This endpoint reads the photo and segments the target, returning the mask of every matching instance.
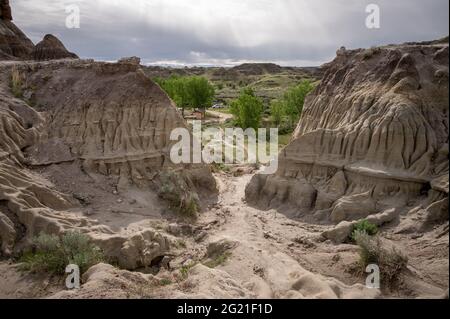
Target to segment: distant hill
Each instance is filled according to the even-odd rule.
[[[267,104],[271,100],[279,97],[289,88],[296,85],[303,79],[309,79],[314,82],[320,81],[323,75],[324,70],[320,67],[285,67],[272,63],[246,63],[233,67],[210,67],[174,68],[158,66],[151,66],[143,67],[145,73],[152,78],[167,78],[173,76],[204,76],[214,84],[216,88],[216,97],[218,102],[228,103],[239,95],[240,91],[245,87],[250,87],[254,89],[257,95],[261,97]]]

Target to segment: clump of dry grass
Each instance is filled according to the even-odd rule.
[[[375,264],[380,268],[380,274],[381,282],[391,288],[397,281],[400,274],[406,269],[408,262],[408,258],[396,249],[394,248],[389,248],[384,247],[379,237],[378,236],[372,237],[366,231],[355,231],[353,236],[360,249],[359,254],[360,258],[359,262],[361,271],[363,273],[368,265]]]
[[[12,93],[16,98],[20,98],[23,97],[23,76],[18,68],[14,66],[12,69],[11,74],[11,82],[10,84]]]

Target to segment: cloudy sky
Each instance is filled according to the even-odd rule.
[[[318,65],[333,58],[337,48],[344,46],[348,48],[369,47],[375,45],[434,39],[449,35],[449,0],[443,0],[149,0],[11,0],[14,22],[36,43],[48,32],[57,35],[69,49],[84,58],[94,58],[100,60],[115,60],[124,56],[140,56],[145,63],[183,65],[231,65],[246,61],[270,61],[285,65]],[[366,6],[371,3],[378,4],[380,8],[380,29],[367,29],[365,22],[367,17]],[[80,29],[70,29],[66,27],[66,6],[77,4],[80,9]]]

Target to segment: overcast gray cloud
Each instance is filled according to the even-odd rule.
[[[196,64],[233,64],[245,61],[271,61],[286,65],[317,65],[332,59],[337,48],[344,46],[349,48],[366,47],[383,44],[434,39],[448,35],[449,0],[253,0],[11,0],[14,20],[36,43],[47,33],[58,35],[68,48],[81,56],[103,60],[114,60],[123,56],[138,55],[147,63]],[[365,25],[366,13],[365,8],[370,3],[379,4],[381,11],[381,29],[368,29]],[[65,25],[66,15],[65,8],[71,4],[79,4],[81,15],[81,29],[68,29]]]

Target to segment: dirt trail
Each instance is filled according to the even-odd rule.
[[[219,189],[219,202],[215,207],[201,214],[198,223],[206,225],[217,219],[219,221],[207,231],[208,235],[202,244],[192,243],[197,255],[191,255],[193,259],[202,260],[202,256],[209,245],[225,241],[230,243],[233,248],[229,250],[225,262],[215,268],[225,271],[244,288],[254,293],[254,297],[261,298],[380,298],[380,291],[365,288],[365,277],[354,272],[355,266],[359,259],[358,246],[349,244],[336,245],[322,238],[321,234],[334,226],[311,224],[289,218],[273,210],[263,211],[250,206],[244,201],[245,187],[253,175],[247,174],[237,177],[227,174],[221,173],[215,175]],[[444,293],[446,286],[436,285],[436,282],[446,282],[445,278],[435,274],[444,273],[441,269],[446,263],[431,265],[423,261],[432,257],[428,248],[418,255],[415,248],[410,246],[409,238],[400,237],[388,231],[382,235],[385,240],[394,244],[411,258],[409,271],[405,273],[398,288],[394,291],[383,289],[383,297],[415,297],[438,296]],[[434,274],[433,280],[420,275],[420,271]],[[435,244],[440,248],[449,246],[444,242]],[[441,253],[445,259],[445,253]]]
[[[231,254],[224,264],[218,267],[229,274],[246,288],[255,293],[257,298],[312,297],[319,296],[342,297],[340,292],[337,293],[327,286],[333,285],[335,280],[310,273],[309,271],[325,275],[332,275],[349,284],[357,284],[358,280],[347,274],[344,270],[346,262],[351,263],[356,257],[355,247],[346,247],[341,257],[333,257],[340,254],[335,248],[324,244],[319,247],[313,242],[313,238],[319,237],[321,232],[325,230],[327,226],[310,225],[291,220],[275,211],[262,211],[249,206],[244,202],[245,187],[253,175],[234,177],[227,175],[217,175],[217,179],[220,190],[219,202],[217,208],[204,213],[200,219],[200,223],[209,221],[218,215],[222,219],[217,228],[210,230],[205,246],[225,240],[233,244],[235,248],[231,250]],[[295,285],[306,281],[315,286],[310,289],[300,289]]]

